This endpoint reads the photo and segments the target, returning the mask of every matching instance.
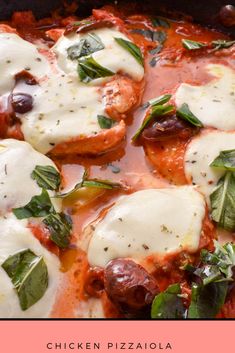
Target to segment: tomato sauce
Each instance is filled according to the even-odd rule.
[[[157,44],[140,34],[136,33],[135,29],[150,30],[157,29],[153,27],[150,16],[132,14],[127,17],[122,10],[108,9],[124,19],[124,30],[145,53],[145,82],[142,100],[137,108],[130,112],[126,120],[127,128],[126,140],[117,148],[101,155],[95,156],[57,156],[52,158],[62,171],[64,189],[70,188],[81,178],[84,168],[88,168],[90,177],[110,180],[122,183],[126,188],[125,193],[148,188],[164,187],[170,184],[182,185],[186,183],[183,168],[183,157],[186,146],[189,141],[174,140],[144,146],[132,143],[132,137],[143,121],[146,111],[141,105],[151,99],[166,93],[174,93],[180,83],[185,82],[193,84],[205,84],[211,80],[210,75],[205,72],[205,66],[209,63],[222,63],[231,67],[235,67],[234,55],[233,51],[223,50],[217,55],[204,50],[194,54],[188,53],[182,46],[181,39],[186,38],[207,43],[217,39],[228,39],[225,35],[182,20],[178,21],[169,20],[170,28],[156,28],[166,33],[166,39],[160,53],[155,55],[149,53]],[[73,219],[73,236],[72,243],[69,249],[60,253],[61,267],[64,273],[64,278],[59,291],[52,317],[76,317],[81,300],[86,300],[90,298],[83,288],[87,272],[89,267],[85,252],[77,247],[76,242],[80,239],[85,228],[92,222],[96,220],[102,210],[110,206],[123,191],[109,191],[88,189],[84,192],[80,190],[74,197],[67,200],[64,206]],[[75,16],[64,19],[55,14],[50,18],[37,21],[29,11],[25,13],[16,13],[10,22],[4,24],[16,28],[22,37],[43,47],[51,47],[55,42],[45,34],[51,29],[51,37],[56,38],[62,33],[64,26],[79,19]],[[156,259],[150,258],[146,260],[148,267],[153,266],[160,290],[164,290],[171,283],[186,281],[179,267],[179,255],[177,260],[171,258],[165,259],[165,272],[156,266]],[[205,247],[212,249],[212,238],[216,237],[213,226],[207,216],[204,225],[204,234],[202,235],[200,247]],[[115,317],[119,315],[104,293],[102,299],[107,317]],[[34,229],[35,236],[43,242],[40,230]],[[192,261],[196,261],[198,254],[194,255],[187,255]],[[226,307],[221,315],[229,317]],[[182,254],[181,261],[186,260]],[[45,245],[49,247],[48,243],[44,241]],[[61,32],[55,31],[58,27]]]

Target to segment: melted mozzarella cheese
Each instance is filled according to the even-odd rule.
[[[28,143],[11,139],[8,139],[0,141],[0,215],[4,214],[13,208],[25,206],[30,201],[33,196],[41,194],[42,189],[38,185],[36,181],[32,179],[31,174],[36,165],[51,166],[56,167],[54,163],[47,157],[34,150]],[[52,199],[54,207],[59,211],[61,210],[61,201],[58,199]],[[54,196],[53,192],[49,191],[49,195]]]
[[[0,218],[0,226],[1,232],[0,237],[0,318],[37,318],[48,317],[53,307],[56,295],[56,291],[60,280],[59,261],[57,257],[44,248],[27,227],[27,221],[19,221],[13,215],[8,215],[8,217]],[[14,288],[10,278],[1,266],[2,263],[10,256],[17,252],[26,249],[31,249],[37,256],[42,256],[47,266],[49,281],[48,287],[45,293],[41,299],[31,307],[25,311],[22,311],[17,294]]]
[[[100,38],[105,48],[92,54],[92,57],[102,66],[110,70],[115,73],[121,72],[126,73],[138,82],[143,78],[144,73],[144,69],[128,51],[122,47],[115,41],[115,37],[124,39],[130,41],[130,39],[120,32],[114,29],[106,28],[91,31]],[[87,33],[79,34],[75,33],[70,35],[61,37],[52,49],[57,55],[58,59],[58,64],[61,69],[68,74],[75,76],[77,78],[78,75],[77,70],[77,60],[70,60],[68,57],[67,49],[71,46],[78,43],[82,39],[87,37]],[[91,82],[91,84],[98,83],[106,79],[99,79]]]
[[[149,189],[136,192],[128,196],[121,197],[97,226],[93,234],[88,247],[88,260],[91,265],[104,267],[111,259],[122,257],[130,257],[138,261],[151,254],[162,256],[174,252],[185,250],[193,252],[198,249],[202,224],[205,214],[205,203],[202,195],[190,186],[160,189]]]
[[[31,74],[37,78],[45,76],[49,70],[49,65],[47,61],[38,51],[35,45],[34,45],[29,42],[24,40],[16,34],[12,33],[0,33],[0,96],[12,90],[14,86],[15,82],[14,76],[23,70],[27,70]]]
[[[43,82],[34,93],[34,106],[32,110],[26,114],[20,116],[22,123],[21,127],[26,141],[42,153],[46,153],[50,150],[57,144],[61,142],[67,141],[71,138],[86,135],[92,135],[96,134],[102,130],[98,123],[97,115],[105,115],[101,94],[98,88],[94,87],[88,87],[83,84],[79,85],[77,80],[64,75],[55,76],[54,76]]]
[[[52,49],[57,55],[58,64],[59,68],[57,73],[50,75],[46,80],[42,80],[39,85],[33,87],[32,93],[34,100],[33,109],[25,114],[17,114],[22,123],[21,127],[25,140],[40,152],[46,154],[55,146],[60,143],[69,141],[71,139],[85,136],[96,135],[102,131],[97,118],[98,115],[105,115],[105,103],[102,98],[102,87],[96,84],[101,84],[102,80],[96,80],[95,86],[85,84],[79,81],[77,70],[77,60],[73,61],[67,58],[67,48],[77,42],[89,34],[73,34],[68,36],[63,36]],[[105,28],[93,32],[100,37],[106,49],[94,53],[93,56],[97,62],[115,72],[121,71],[128,74],[138,80],[142,79],[144,72],[143,68],[130,53],[121,47],[114,39],[114,37],[119,37],[127,39],[123,34],[115,30]],[[22,89],[28,93],[28,87],[18,85],[14,92],[16,92]],[[64,73],[60,71],[64,69]]]
[[[191,111],[205,126],[209,126],[224,130],[230,130],[235,129],[235,72],[227,66],[211,64],[207,66],[207,71],[215,77],[212,81],[205,85],[193,86],[185,83],[181,84],[176,92],[176,104],[179,108],[184,102],[188,104]]]
[[[214,130],[216,131],[205,131],[191,141],[187,147],[185,154],[184,161],[184,168],[186,177],[188,181],[193,183],[199,186],[200,191],[208,197],[215,187],[219,179],[223,176],[225,172],[217,168],[210,167],[210,163],[218,156],[221,151],[226,150],[235,149],[235,132],[225,132]]]

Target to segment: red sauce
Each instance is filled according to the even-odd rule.
[[[105,154],[92,157],[74,156],[52,157],[61,170],[65,187],[80,179],[83,167],[89,168],[90,176],[120,182],[128,186],[130,192],[142,189],[167,186],[169,182],[179,185],[186,183],[183,167],[183,158],[185,149],[189,140],[183,141],[177,139],[145,146],[145,152],[141,145],[133,145],[131,139],[143,120],[146,111],[141,108],[137,108],[130,112],[126,121],[127,125],[127,133],[125,141],[117,148]],[[192,54],[183,49],[180,41],[184,38],[206,42],[227,38],[220,33],[185,21],[170,21],[170,28],[157,28],[167,33],[167,38],[159,55],[152,55],[147,51],[156,45],[142,35],[133,33],[133,29],[153,29],[150,17],[141,15],[132,15],[127,17],[115,9],[113,12],[124,20],[124,26],[121,20],[116,23],[126,32],[145,53],[145,87],[142,102],[166,93],[174,93],[180,83],[204,84],[210,81],[211,77],[205,72],[205,66],[209,63],[221,63],[234,67],[233,52],[224,50],[215,55],[203,50]],[[81,300],[87,300],[89,296],[84,289],[85,278],[89,267],[85,253],[74,246],[66,251],[60,253],[64,278],[52,316],[57,317],[76,317],[75,309],[80,305]],[[27,40],[33,42],[38,41],[50,47],[62,32],[64,26],[78,20],[74,16],[63,19],[56,14],[50,18],[37,21],[30,12],[15,14],[10,22],[5,24],[5,31],[15,31],[7,26],[15,27],[18,33]],[[102,210],[113,203],[120,193],[101,190],[82,202],[75,199],[64,205],[73,218],[73,245],[80,237],[85,227],[92,221],[96,219]],[[170,283],[181,282],[183,290],[190,295],[190,291],[183,273],[179,268],[186,259],[194,262],[198,260],[198,254],[193,255],[182,253],[157,261],[152,256],[146,260],[146,264],[151,267],[157,279],[159,287],[163,291]],[[205,247],[212,249],[212,240],[215,236],[214,228],[208,216],[205,217],[200,244],[200,248]],[[120,315],[103,292],[102,299],[107,317],[116,317]],[[31,225],[34,234],[46,247],[55,252],[48,240],[48,236],[42,230]],[[234,304],[230,299],[230,304],[226,304],[222,313],[222,317],[234,316]],[[18,125],[10,128],[10,136],[23,139]],[[94,16],[100,20],[107,19],[107,13],[97,11]],[[4,116],[0,114],[0,119],[3,123],[0,134],[5,134]],[[157,57],[155,66],[150,64],[153,56]],[[116,174],[112,166],[118,167],[120,171]],[[112,12],[107,20],[114,21]],[[51,39],[45,34],[50,29]],[[62,147],[66,150],[66,144]]]

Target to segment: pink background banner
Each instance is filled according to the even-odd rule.
[[[234,351],[234,347],[235,321],[0,321],[0,353],[39,353],[62,352],[122,352],[126,351],[139,352],[148,352],[199,353],[213,353],[230,352]]]

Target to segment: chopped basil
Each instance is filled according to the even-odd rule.
[[[50,238],[55,244],[61,248],[66,248],[69,244],[70,237],[72,228],[72,223],[71,218],[63,213],[58,213],[54,214],[51,214],[46,217],[43,221],[43,222],[47,227],[49,230],[50,234]]]
[[[117,166],[112,164],[113,163],[109,163],[108,165],[114,174],[118,174],[121,170],[120,167]]]
[[[201,258],[202,262],[210,265],[215,267],[216,266],[219,271],[224,275],[226,279],[230,280],[233,276],[233,268],[235,265],[235,244],[229,243],[226,244],[222,246],[222,245],[215,241],[215,249],[213,253],[210,252],[205,249],[204,248],[201,252]]]
[[[227,172],[219,181],[216,188],[210,196],[211,206],[212,210],[211,214],[212,218],[220,227],[225,229],[229,231],[235,231],[235,175],[231,172]]]
[[[48,286],[48,272],[47,267],[44,261],[42,256],[35,255],[32,251],[28,249],[16,253],[8,257],[1,266],[5,271],[10,278],[19,298],[21,309],[25,311],[37,302],[42,298]]]
[[[190,111],[188,104],[184,103],[181,107],[176,110],[176,115],[182,119],[188,122],[197,127],[203,127],[203,125],[199,119]]]
[[[97,63],[92,56],[88,57],[84,57],[78,60],[78,73],[81,81],[85,83],[88,83],[93,80],[99,78],[113,76],[114,74],[115,73]]]
[[[52,166],[43,166],[37,165],[30,176],[37,182],[38,186],[39,186],[48,190],[56,190],[59,188],[61,181],[60,175],[58,171]]]
[[[216,50],[227,48],[228,48],[235,44],[235,40],[231,41],[223,40],[216,40],[211,42],[213,48]]]
[[[139,137],[148,124],[152,121],[152,119],[165,115],[173,111],[174,109],[175,108],[171,105],[165,105],[167,106],[161,105],[154,105],[151,112],[143,122],[141,126],[137,131],[133,137],[132,136],[132,141],[136,141]]]
[[[151,39],[149,40],[153,41],[153,37],[154,31],[141,29],[134,29],[130,32],[142,35],[148,39]]]
[[[221,151],[220,153],[210,165],[212,167],[218,168],[226,170],[235,171],[235,149],[231,150],[229,150]]]
[[[221,279],[221,273],[218,267],[219,266],[208,265],[206,265],[201,268],[198,268],[194,270],[194,275],[195,275],[201,278],[203,285],[206,285],[212,282],[213,282],[217,281]]]
[[[133,43],[130,41],[126,40],[122,38],[116,38],[118,37],[114,38],[116,42],[130,53],[136,60],[140,65],[144,66],[144,62],[143,57],[141,51],[138,46],[137,46]]]
[[[48,192],[44,189],[42,189],[41,195],[33,196],[28,204],[23,207],[15,208],[14,207],[12,211],[17,218],[18,219],[24,219],[32,217],[44,217],[51,213],[55,213],[55,211],[50,199]]]
[[[194,41],[185,39],[182,39],[182,43],[183,47],[189,50],[196,50],[201,49],[201,48],[206,46],[207,45],[201,42]]]
[[[86,38],[82,38],[79,42],[67,48],[68,58],[72,60],[76,60],[84,56],[87,56],[103,49],[104,49],[104,45],[99,37],[94,33],[89,33],[87,37]]]
[[[151,67],[155,67],[160,58],[153,57],[149,62],[149,64]]]
[[[225,302],[228,291],[228,284],[234,280],[235,256],[235,244],[229,243],[222,245],[215,241],[215,248],[214,252],[210,252],[204,248],[201,252],[201,261],[199,267],[195,267],[188,263],[182,269],[189,272],[191,276],[197,277],[196,281],[192,282],[192,292],[190,305],[187,313],[182,300],[183,296],[181,293],[180,284],[170,285],[167,290],[157,295],[152,304],[151,316],[153,319],[170,318],[188,318],[201,319],[206,318],[208,319],[216,317]]]
[[[228,290],[228,283],[234,281],[233,274],[235,263],[235,245],[231,243],[228,243],[222,246],[218,242],[214,241],[215,247],[214,252],[210,252],[204,248],[201,252],[201,261],[199,267],[195,267],[190,264],[186,264],[183,268],[184,270],[197,277],[197,281],[192,282],[192,295],[187,317],[197,319],[210,318],[214,318],[218,313],[224,304]],[[174,310],[174,301],[172,301],[173,305]]]
[[[174,318],[180,319],[185,318],[186,312],[181,296],[181,289],[179,284],[173,284],[168,287],[164,292],[162,292],[155,297],[152,304],[151,313],[151,318],[156,319],[176,319]]]
[[[194,274],[200,277],[203,283],[193,283],[192,288],[192,292],[191,305],[190,303],[188,318],[214,318],[218,313],[225,301],[228,289],[228,282],[233,281],[233,270],[235,263],[235,245],[228,243],[222,246],[217,242],[215,240],[215,249],[213,253],[210,252],[205,249],[201,250],[201,267],[195,270]]]
[[[154,32],[153,33],[153,41],[157,41],[162,44],[164,43],[167,38],[167,34],[163,31],[156,31]]]
[[[161,27],[170,28],[170,23],[165,19],[161,17],[154,17],[156,18],[152,18],[152,25],[155,27]]]
[[[98,115],[97,117],[100,128],[105,129],[109,129],[113,127],[116,123],[116,121],[110,118],[106,117],[102,115]]]
[[[193,283],[192,287],[192,291],[191,302],[188,313],[188,318],[194,318],[199,319],[208,318],[206,319],[214,318],[218,313],[225,301],[226,296],[227,292],[228,286],[227,282],[212,282],[206,285]]]
[[[150,50],[149,51],[150,54],[153,55],[157,54],[162,50],[163,46],[164,45],[160,44],[154,48]]]

